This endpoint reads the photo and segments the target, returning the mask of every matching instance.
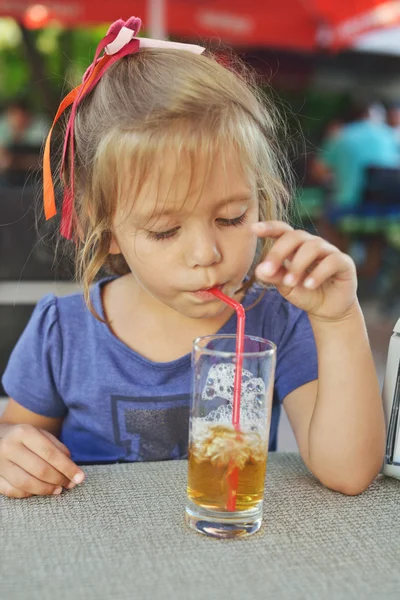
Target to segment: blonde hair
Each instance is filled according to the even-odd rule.
[[[122,255],[110,255],[109,250],[112,234],[112,220],[118,201],[128,190],[139,190],[157,160],[166,152],[175,151],[178,158],[185,152],[194,166],[200,155],[207,157],[210,165],[214,155],[227,145],[238,150],[243,168],[254,176],[259,199],[260,220],[284,219],[291,187],[284,183],[290,172],[282,150],[278,132],[280,123],[275,110],[258,89],[252,77],[239,61],[230,68],[223,66],[212,55],[196,55],[189,52],[176,50],[145,49],[137,53],[120,59],[104,75],[96,87],[83,101],[78,109],[75,121],[75,195],[74,202],[75,222],[78,233],[76,248],[76,270],[78,279],[83,283],[85,299],[90,310],[97,317],[90,299],[90,287],[102,268],[113,274],[122,275],[130,271]],[[254,282],[254,268],[264,256],[268,248],[268,242],[260,242],[255,261],[244,287],[249,288]]]

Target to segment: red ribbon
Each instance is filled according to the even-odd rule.
[[[61,102],[46,140],[44,152],[43,173],[44,190],[43,195],[44,209],[46,220],[54,216],[57,212],[55,200],[54,187],[50,162],[50,147],[52,133],[55,125],[65,110],[72,105],[71,113],[66,127],[60,175],[63,175],[67,152],[69,152],[70,164],[69,183],[65,184],[60,231],[64,238],[71,239],[74,214],[74,162],[75,158],[74,143],[74,125],[77,107],[86,95],[92,91],[108,68],[122,57],[139,51],[140,44],[138,39],[133,39],[113,55],[104,54],[100,56],[107,46],[116,39],[122,27],[130,28],[136,36],[140,29],[141,19],[132,17],[125,22],[121,19],[111,25],[106,35],[99,44],[95,53],[94,60],[85,73],[81,84],[71,91]]]

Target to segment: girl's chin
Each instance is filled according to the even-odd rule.
[[[229,307],[214,297],[212,300],[204,300],[197,298],[195,298],[189,302],[180,302],[169,306],[185,318],[194,319],[214,319],[221,315],[229,308]]]

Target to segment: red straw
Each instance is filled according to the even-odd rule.
[[[234,380],[233,409],[232,412],[232,423],[236,430],[240,432],[240,406],[242,382],[242,372],[244,343],[245,321],[245,312],[243,306],[238,302],[227,296],[217,288],[213,288],[208,291],[223,301],[227,304],[235,309],[237,316],[236,356],[236,366]],[[227,508],[230,512],[236,510],[236,501],[239,477],[239,471],[236,466],[228,478],[229,484],[229,488]]]

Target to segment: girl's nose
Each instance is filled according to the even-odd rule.
[[[192,232],[187,243],[186,253],[188,265],[192,268],[199,266],[204,268],[209,267],[220,262],[222,257],[216,238],[212,229],[205,229],[201,231]]]

